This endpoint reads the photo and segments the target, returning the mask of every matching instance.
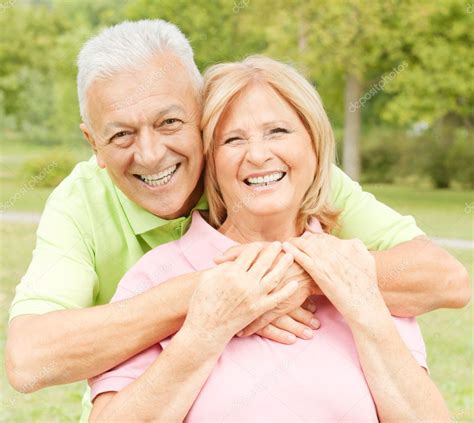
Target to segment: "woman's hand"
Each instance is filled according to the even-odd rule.
[[[384,308],[385,305],[377,284],[375,262],[372,256],[360,240],[342,240],[327,234],[314,234],[299,238],[295,238],[283,244],[284,250],[294,256],[296,262],[300,264],[317,283],[323,292],[343,316],[349,321],[362,318],[376,316],[375,312]]]
[[[322,295],[321,291],[317,285],[304,269],[298,264],[294,262],[287,270],[276,289],[281,289],[283,286],[291,281],[298,281],[298,287],[294,294],[284,301],[255,320],[240,332],[238,335],[244,337],[256,334],[279,343],[287,344],[291,344],[295,342],[297,338],[306,339],[311,339],[313,336],[313,330],[320,328],[320,322],[314,314],[316,310],[316,306],[308,297],[312,295]],[[249,244],[241,244],[232,247],[220,256],[217,257],[213,260],[218,264],[227,263],[235,260]],[[270,243],[262,242],[264,246]],[[280,257],[284,254],[280,252]]]
[[[281,252],[281,243],[275,242],[265,247],[257,243],[248,245],[234,262],[225,263],[206,273],[204,279],[200,282],[191,299],[187,316],[183,327],[191,328],[200,332],[203,336],[208,337],[209,342],[226,343],[239,331],[263,314],[289,298],[296,290],[298,286],[297,282],[285,284],[281,289],[276,289],[284,275],[293,262],[292,254],[286,254],[273,266],[274,262]],[[225,266],[224,273],[221,266]]]

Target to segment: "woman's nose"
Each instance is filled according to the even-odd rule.
[[[247,146],[247,150],[246,159],[254,165],[259,166],[265,163],[266,161],[271,159],[272,154],[267,143],[263,140],[251,140],[253,141],[248,141]]]
[[[156,167],[156,164],[160,162],[164,157],[166,153],[166,146],[160,141],[159,136],[155,131],[144,131],[140,133],[138,139],[136,143],[135,162],[145,167]]]

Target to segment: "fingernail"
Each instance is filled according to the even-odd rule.
[[[296,341],[296,336],[293,334],[288,334],[287,336],[287,340],[292,343]]]
[[[307,328],[305,329],[304,329],[303,333],[306,338],[309,339],[313,337],[313,331]]]
[[[316,319],[312,319],[310,323],[311,323],[311,325],[314,329],[318,329],[320,326],[320,324],[319,320]]]

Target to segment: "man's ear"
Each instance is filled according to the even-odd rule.
[[[85,123],[82,122],[79,126],[82,133],[84,137],[91,146],[96,155],[98,165],[102,168],[105,168],[106,166],[102,159],[100,154],[98,154],[98,152],[96,142],[91,132]]]
[[[97,152],[96,144],[91,132],[85,123],[82,122],[79,126],[82,133],[84,137],[91,146],[95,153],[96,152]]]

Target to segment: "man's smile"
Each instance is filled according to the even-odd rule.
[[[143,182],[147,185],[153,187],[164,185],[170,182],[170,181],[180,167],[181,163],[176,163],[155,174],[134,174],[135,177]]]

